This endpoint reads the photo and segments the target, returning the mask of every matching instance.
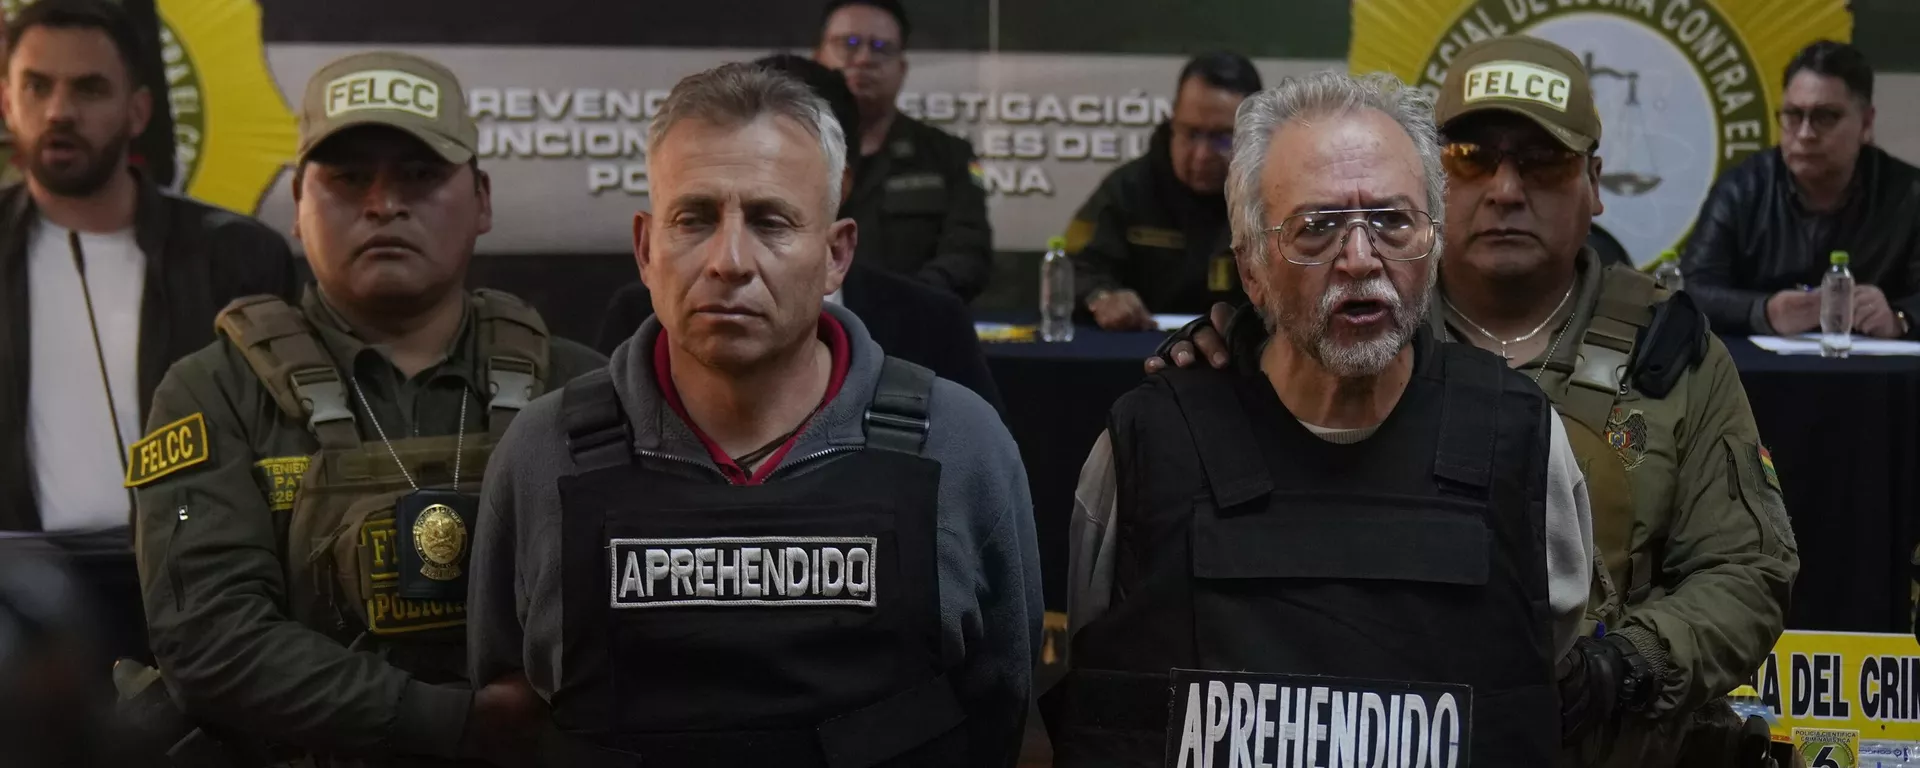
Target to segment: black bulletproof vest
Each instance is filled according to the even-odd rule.
[[[604,370],[568,385],[563,407],[578,473],[562,478],[563,675],[551,701],[555,724],[574,741],[596,746],[594,759],[568,754],[566,764],[706,766],[779,765],[786,766],[967,765],[964,715],[945,675],[952,663],[943,657],[936,567],[935,520],[940,464],[921,456],[933,373],[889,357],[867,417],[868,443],[804,474],[756,487],[690,479],[635,453],[618,397]]]
[[[1058,765],[1160,765],[1164,754],[1169,668],[1280,673],[1467,685],[1473,687],[1472,765],[1537,767],[1550,764],[1559,734],[1543,544],[1544,489],[1549,442],[1547,401],[1533,384],[1488,353],[1463,345],[1435,343],[1423,328],[1415,335],[1415,371],[1401,399],[1373,437],[1343,446],[1318,439],[1289,413],[1254,365],[1239,371],[1173,370],[1156,376],[1117,403],[1110,418],[1118,493],[1116,569],[1112,608],[1073,637],[1068,678],[1048,696]]]

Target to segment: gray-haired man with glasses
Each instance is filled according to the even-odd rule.
[[[1254,306],[1236,318],[1227,337],[1231,366],[1158,372],[1119,401],[1084,467],[1071,529],[1069,675],[1044,701],[1060,765],[1159,765],[1172,752],[1196,765],[1329,763],[1334,749],[1355,765],[1418,752],[1436,765],[1535,766],[1550,764],[1561,735],[1554,665],[1573,645],[1588,593],[1592,547],[1583,481],[1562,428],[1540,390],[1488,351],[1437,341],[1423,322],[1442,250],[1439,227],[1445,185],[1437,133],[1425,98],[1385,74],[1356,78],[1329,72],[1289,81],[1249,98],[1238,113],[1227,195],[1238,268]]]

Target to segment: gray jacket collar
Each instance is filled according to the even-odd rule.
[[[633,430],[633,441],[635,450],[659,453],[678,459],[712,466],[707,450],[688,425],[671,409],[657,384],[652,361],[662,328],[657,317],[649,317],[635,334],[614,351],[610,365],[616,389]],[[838,395],[807,426],[781,466],[825,450],[864,447],[866,440],[864,417],[878,383],[885,354],[856,315],[841,306],[823,303],[823,311],[839,321],[847,334],[851,358],[847,374]]]

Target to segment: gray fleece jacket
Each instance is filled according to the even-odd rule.
[[[951,676],[966,713],[979,765],[1014,765],[1020,745],[1044,610],[1032,506],[1019,450],[993,408],[962,386],[940,378],[932,391],[927,455],[941,463],[937,517],[938,572],[944,643],[962,650],[963,663]],[[517,417],[491,458],[486,477],[471,563],[468,606],[469,657],[476,686],[521,669],[541,696],[550,698],[559,680],[562,651],[559,478],[574,472],[561,415],[561,392],[555,391],[534,402]],[[661,327],[652,317],[611,358],[610,369],[639,450],[661,452],[714,470],[681,464],[689,478],[726,483],[696,435],[667,404],[656,382],[651,360]],[[884,353],[854,314],[832,304],[824,308],[845,327],[852,355],[847,376],[838,395],[812,420],[768,484],[819,469],[837,458],[793,466],[793,460],[828,448],[865,445],[864,413],[877,385]]]

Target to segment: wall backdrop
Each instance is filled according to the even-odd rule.
[[[1268,80],[1324,68],[1391,71],[1423,87],[1436,88],[1459,47],[1488,35],[1525,32],[1566,44],[1586,61],[1605,122],[1605,214],[1599,219],[1643,263],[1680,241],[1715,174],[1774,144],[1782,70],[1794,51],[1815,38],[1857,39],[1878,65],[1879,142],[1897,155],[1920,159],[1920,49],[1903,42],[1920,32],[1920,3],[1888,0],[1189,0],[1176,5],[1154,0],[906,0],[915,25],[901,109],[973,141],[986,169],[998,250],[1040,250],[1105,174],[1143,152],[1153,126],[1168,115],[1178,67],[1192,52],[1223,47],[1250,54]],[[296,140],[292,112],[306,77],[333,56],[375,47],[404,49],[440,59],[461,77],[481,128],[483,164],[494,175],[496,226],[480,245],[488,254],[615,254],[628,250],[628,216],[646,205],[644,126],[677,78],[722,62],[811,48],[820,22],[816,3],[785,0],[711,3],[452,0],[151,0],[158,12],[165,99],[173,119],[176,186],[200,198],[287,226],[293,209],[284,171]]]

